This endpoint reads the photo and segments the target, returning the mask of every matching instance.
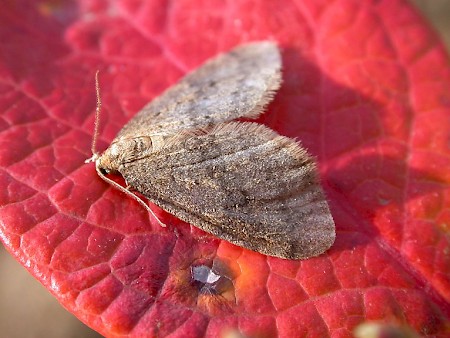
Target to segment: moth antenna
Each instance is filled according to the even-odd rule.
[[[96,150],[97,141],[99,133],[99,124],[101,109],[102,101],[101,103],[100,89],[98,76],[99,74],[99,70],[97,70],[95,75],[95,79],[96,99],[97,99],[95,116],[94,127],[94,131],[91,148],[92,156],[92,157],[86,160],[85,159],[85,163],[95,162],[98,157],[98,154]]]
[[[100,89],[98,76],[99,74],[99,70],[97,70],[95,76],[95,80],[96,98],[97,100],[95,117],[94,128],[94,136],[93,138],[91,150],[92,150],[92,154],[96,154],[96,146],[97,140],[99,133],[99,123],[102,101],[101,103]]]
[[[152,214],[152,215],[158,222],[162,227],[166,227],[166,224],[163,223],[140,197],[134,194],[114,181],[110,179],[103,174],[100,169],[96,162],[96,170],[99,176],[106,182],[127,195],[131,197],[142,205],[146,210]]]

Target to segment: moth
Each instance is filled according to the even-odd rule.
[[[163,209],[207,232],[241,247],[284,259],[304,259],[319,255],[331,247],[335,239],[335,225],[319,181],[315,161],[296,140],[282,136],[264,125],[236,120],[242,118],[247,120],[257,118],[273,98],[281,83],[281,58],[278,46],[274,42],[264,41],[245,44],[209,60],[152,101],[124,126],[103,154],[99,155],[95,149],[101,103],[97,75],[96,79],[97,99],[96,124],[92,149],[93,156],[88,161],[93,161],[100,177],[122,191],[132,196],[151,211],[147,204],[130,191],[135,190]],[[127,183],[126,189],[106,176],[120,173]]]

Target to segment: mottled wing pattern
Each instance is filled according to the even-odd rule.
[[[119,132],[116,139],[124,138],[142,135],[171,135],[187,129],[197,129],[205,126],[212,125],[242,117],[251,118],[256,118],[271,100],[275,92],[279,88],[281,79],[281,58],[278,48],[274,42],[258,42],[244,45],[210,60],[184,78],[146,106]]]
[[[269,255],[292,259],[306,258],[320,254],[331,246],[335,239],[334,223],[322,190],[316,178],[315,163],[302,147],[292,139],[281,136],[265,126],[247,122],[232,122],[221,124],[197,135],[181,134],[176,136],[158,152],[142,159],[122,165],[119,170],[129,185],[144,195],[152,202],[183,220],[232,243]]]

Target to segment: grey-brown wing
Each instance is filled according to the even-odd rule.
[[[281,79],[281,60],[279,50],[275,43],[265,41],[243,45],[229,52],[212,59],[182,79],[142,109],[119,133],[117,138],[138,135],[150,135],[159,134],[170,135],[186,129],[195,129],[205,126],[233,120],[240,117],[256,118],[273,97],[275,91],[279,88]]]
[[[253,123],[223,123],[202,135],[179,137],[171,142],[159,152],[148,157],[125,165],[119,169],[129,185],[136,189],[157,205],[181,219],[234,244],[269,255],[292,259],[308,258],[322,253],[331,246],[335,238],[334,223],[322,190],[317,180],[315,162],[294,140],[279,135],[267,127]]]

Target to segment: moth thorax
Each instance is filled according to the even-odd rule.
[[[124,138],[115,140],[96,161],[97,167],[107,173],[113,173],[119,171],[121,165],[131,162],[144,157],[152,152],[153,147],[151,138],[147,136],[140,136],[142,137]]]

